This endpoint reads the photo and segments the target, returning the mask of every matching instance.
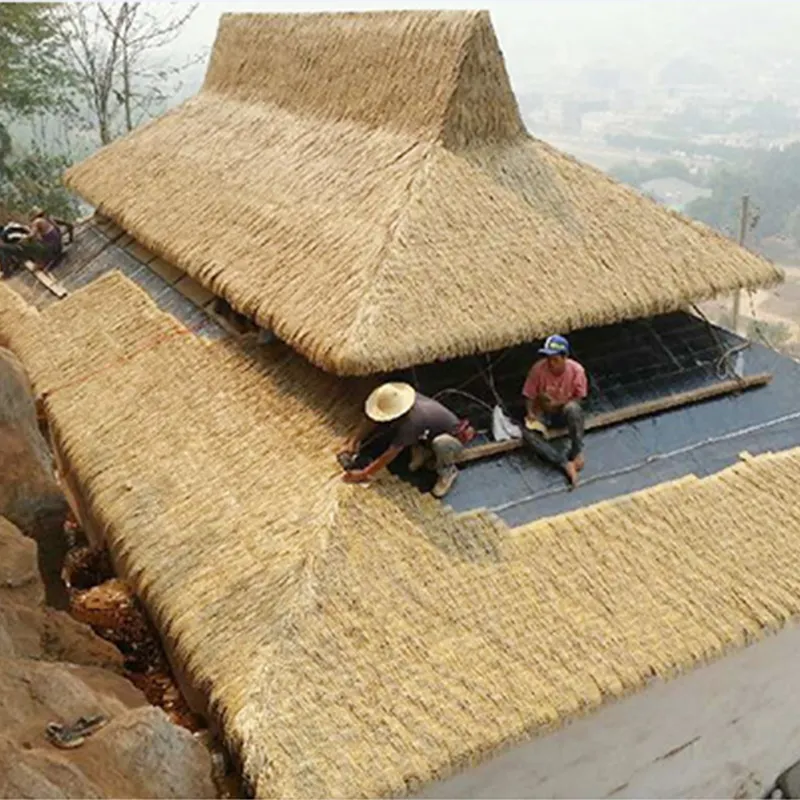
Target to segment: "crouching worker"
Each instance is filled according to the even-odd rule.
[[[391,443],[386,451],[363,469],[351,469],[345,473],[344,480],[351,483],[365,482],[395,459],[406,448],[411,447],[410,471],[415,472],[426,466],[434,467],[439,477],[431,493],[438,498],[444,497],[452,487],[458,475],[455,463],[463,448],[476,434],[467,420],[460,420],[454,413],[437,401],[417,393],[413,387],[404,383],[387,383],[374,390],[365,403],[366,418],[355,435],[347,444],[345,452],[339,456],[343,464],[351,463],[365,438],[381,426],[390,427],[392,436]]]
[[[63,254],[62,227],[66,229],[70,244],[74,239],[74,226],[66,221],[49,217],[41,208],[34,208],[30,215],[30,234],[22,243],[25,250],[26,258],[34,262],[39,269],[46,269],[56,265],[60,260]]]
[[[562,469],[573,487],[578,484],[578,474],[585,465],[583,454],[584,412],[581,403],[588,394],[588,383],[584,368],[576,361],[569,358],[569,343],[563,336],[554,335],[547,338],[539,353],[544,357],[535,363],[529,373],[523,388],[526,410],[526,423],[523,435],[526,442],[538,455]],[[548,442],[541,435],[548,428],[566,428],[569,436],[569,449],[565,453]]]

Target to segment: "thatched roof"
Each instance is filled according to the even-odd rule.
[[[70,171],[67,183],[146,246],[282,338],[318,366],[338,374],[367,374],[511,345],[550,333],[665,312],[737,287],[754,287],[780,279],[776,268],[701,225],[683,219],[526,134],[487,12],[417,12],[223,16],[203,90],[182,106],[107,147]]]
[[[0,287],[0,331],[26,363],[38,392],[46,392],[52,430],[98,529],[105,531],[117,561],[136,585],[194,683],[206,689],[259,797],[357,797],[401,794],[490,756],[500,748],[646,683],[652,675],[671,675],[782,624],[800,611],[800,451],[761,457],[702,480],[690,476],[654,489],[514,530],[486,512],[457,516],[425,494],[388,476],[368,488],[344,485],[333,455],[355,419],[366,385],[325,376],[280,344],[262,349],[223,341],[208,343],[183,333],[127,280],[113,273],[38,314]]]

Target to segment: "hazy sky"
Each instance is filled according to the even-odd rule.
[[[761,61],[800,51],[796,44],[800,23],[800,3],[795,0],[526,0],[495,0],[491,1],[451,0],[382,2],[378,0],[312,0],[243,2],[202,2],[176,47],[183,53],[212,45],[221,11],[290,11],[359,10],[397,8],[485,8],[490,11],[516,90],[524,90],[528,79],[561,71],[577,71],[583,64],[604,61],[640,72],[672,56],[690,55],[734,71],[744,66],[746,75],[758,70]]]

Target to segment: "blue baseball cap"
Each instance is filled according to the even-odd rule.
[[[546,356],[558,356],[560,355],[567,356],[569,352],[569,343],[565,337],[558,335],[550,335],[545,341],[543,347],[539,349],[539,353]]]

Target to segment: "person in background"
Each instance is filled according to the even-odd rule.
[[[525,428],[523,434],[526,443],[541,456],[563,470],[572,486],[577,486],[579,472],[584,468],[583,443],[585,417],[582,402],[588,394],[588,383],[586,373],[582,365],[569,357],[569,343],[565,337],[558,335],[550,335],[539,352],[543,357],[533,365],[524,384],[523,391],[526,413]],[[566,428],[569,436],[569,449],[565,454],[545,440],[542,434],[546,432],[546,428]]]
[[[30,227],[17,223],[11,222],[0,228],[0,242],[10,245],[16,244],[30,236],[31,232]]]
[[[9,275],[24,262],[24,249],[22,244],[31,234],[30,228],[21,224],[10,222],[4,226],[0,226],[0,274],[4,277]]]
[[[34,208],[30,215],[30,235],[21,242],[27,259],[32,261],[41,269],[46,269],[59,261],[63,254],[62,232],[60,226],[65,227],[68,233],[70,244],[74,238],[74,229],[71,223],[61,220],[51,218],[40,208]]]
[[[351,483],[365,482],[390,463],[407,448],[411,448],[410,471],[415,472],[430,464],[436,471],[438,478],[431,494],[440,499],[449,492],[458,476],[456,460],[466,444],[474,437],[475,433],[468,421],[459,419],[454,413],[437,401],[416,392],[413,387],[405,383],[386,383],[374,390],[365,403],[366,418],[354,436],[347,442],[344,452],[340,453],[339,460],[346,469],[344,480]],[[381,426],[391,427],[392,440],[386,451],[363,469],[347,469],[353,462],[363,440]]]

